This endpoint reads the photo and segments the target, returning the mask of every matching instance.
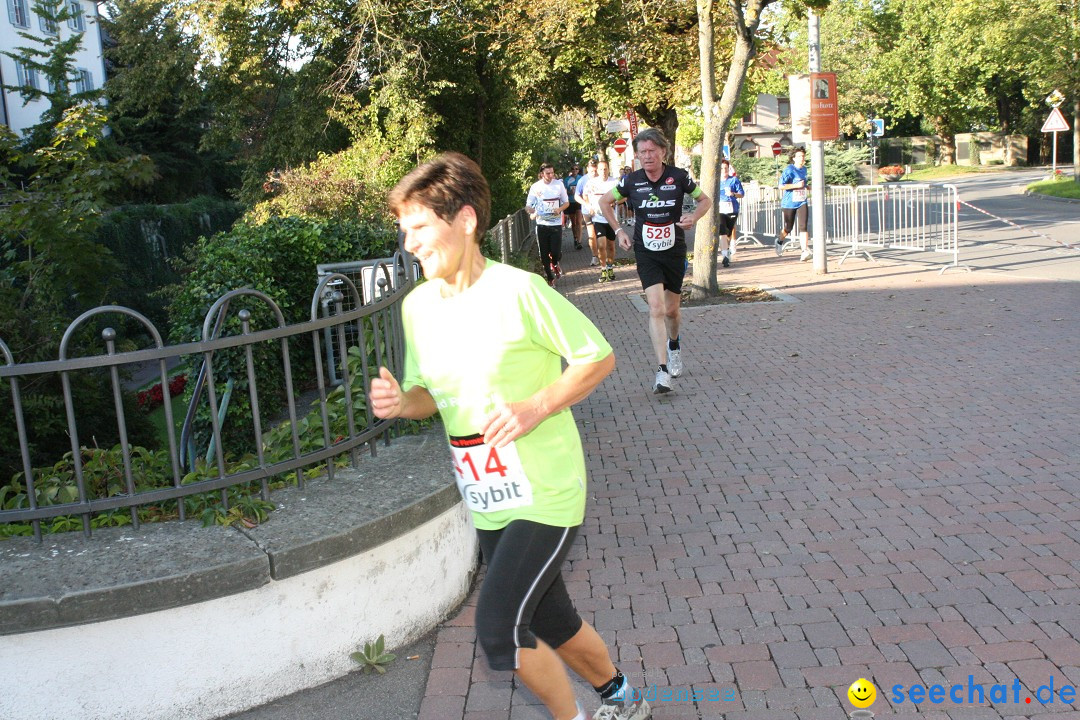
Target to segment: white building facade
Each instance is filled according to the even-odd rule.
[[[33,46],[21,33],[28,33],[37,38],[49,37],[66,39],[75,34],[82,34],[81,46],[74,57],[75,77],[70,79],[72,93],[100,89],[106,79],[99,19],[96,3],[92,0],[62,0],[69,9],[71,17],[58,23],[51,23],[44,17],[35,12],[33,0],[4,0],[7,12],[0,17],[0,50],[16,54],[17,48]],[[43,112],[49,108],[48,99],[41,97],[27,102],[20,91],[4,87],[0,92],[0,122],[7,125],[18,135],[38,123]],[[48,80],[42,74],[6,55],[0,55],[0,84],[7,86],[29,87],[48,91]]]
[[[732,133],[732,150],[753,157],[772,157],[772,144],[779,141],[784,148],[790,148],[793,142],[792,131],[792,114],[791,103],[788,98],[769,94],[759,94],[754,108],[737,123]]]

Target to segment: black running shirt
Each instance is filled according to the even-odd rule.
[[[649,180],[643,168],[624,176],[612,191],[616,200],[624,198],[635,210],[635,223],[633,239],[635,251],[664,252],[670,250],[685,252],[685,239],[684,230],[675,224],[682,215],[683,194],[688,194],[697,199],[703,192],[690,177],[686,170],[665,165],[656,183]]]

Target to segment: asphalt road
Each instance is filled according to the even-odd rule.
[[[962,205],[959,218],[960,263],[976,269],[1018,273],[1027,277],[1063,280],[1080,280],[1080,202],[1068,202],[1023,194],[1025,186],[1049,174],[1046,169],[1004,170],[1000,172],[963,176],[944,181],[957,187]]]

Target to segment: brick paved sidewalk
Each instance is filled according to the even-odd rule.
[[[735,700],[654,704],[656,719],[711,718],[779,720],[848,717],[847,687],[861,676],[877,684],[876,717],[919,711],[935,718],[1080,717],[1077,704],[1040,704],[1032,693],[1043,684],[1080,686],[1080,341],[1080,284],[1025,280],[988,273],[936,273],[936,268],[853,260],[826,276],[770,249],[741,249],[721,280],[780,288],[798,301],[686,309],[682,334],[686,372],[670,395],[654,397],[645,318],[627,298],[640,290],[633,267],[620,268],[616,282],[598,285],[586,251],[565,250],[561,291],[595,320],[616,349],[618,368],[576,411],[591,474],[587,520],[563,572],[582,615],[596,626],[639,687],[718,689]],[[474,641],[471,604],[441,628],[420,716],[423,720],[537,720],[548,717],[527,689],[513,686],[510,674],[490,672]],[[890,703],[893,685],[963,685],[963,703]],[[969,675],[976,683],[1009,685],[1008,703],[967,704]],[[593,691],[581,684],[578,693],[591,711],[597,706]],[[1012,682],[1021,681],[1020,703],[1013,702]]]

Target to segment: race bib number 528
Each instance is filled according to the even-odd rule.
[[[484,443],[482,435],[450,436],[449,440],[457,484],[465,505],[473,512],[493,512],[531,505],[533,501],[531,486],[523,470],[516,446],[513,441],[501,448],[495,448]]]
[[[657,225],[645,223],[642,226],[642,238],[645,248],[652,251],[660,251],[670,249],[675,244],[675,227],[673,223],[662,225]]]

